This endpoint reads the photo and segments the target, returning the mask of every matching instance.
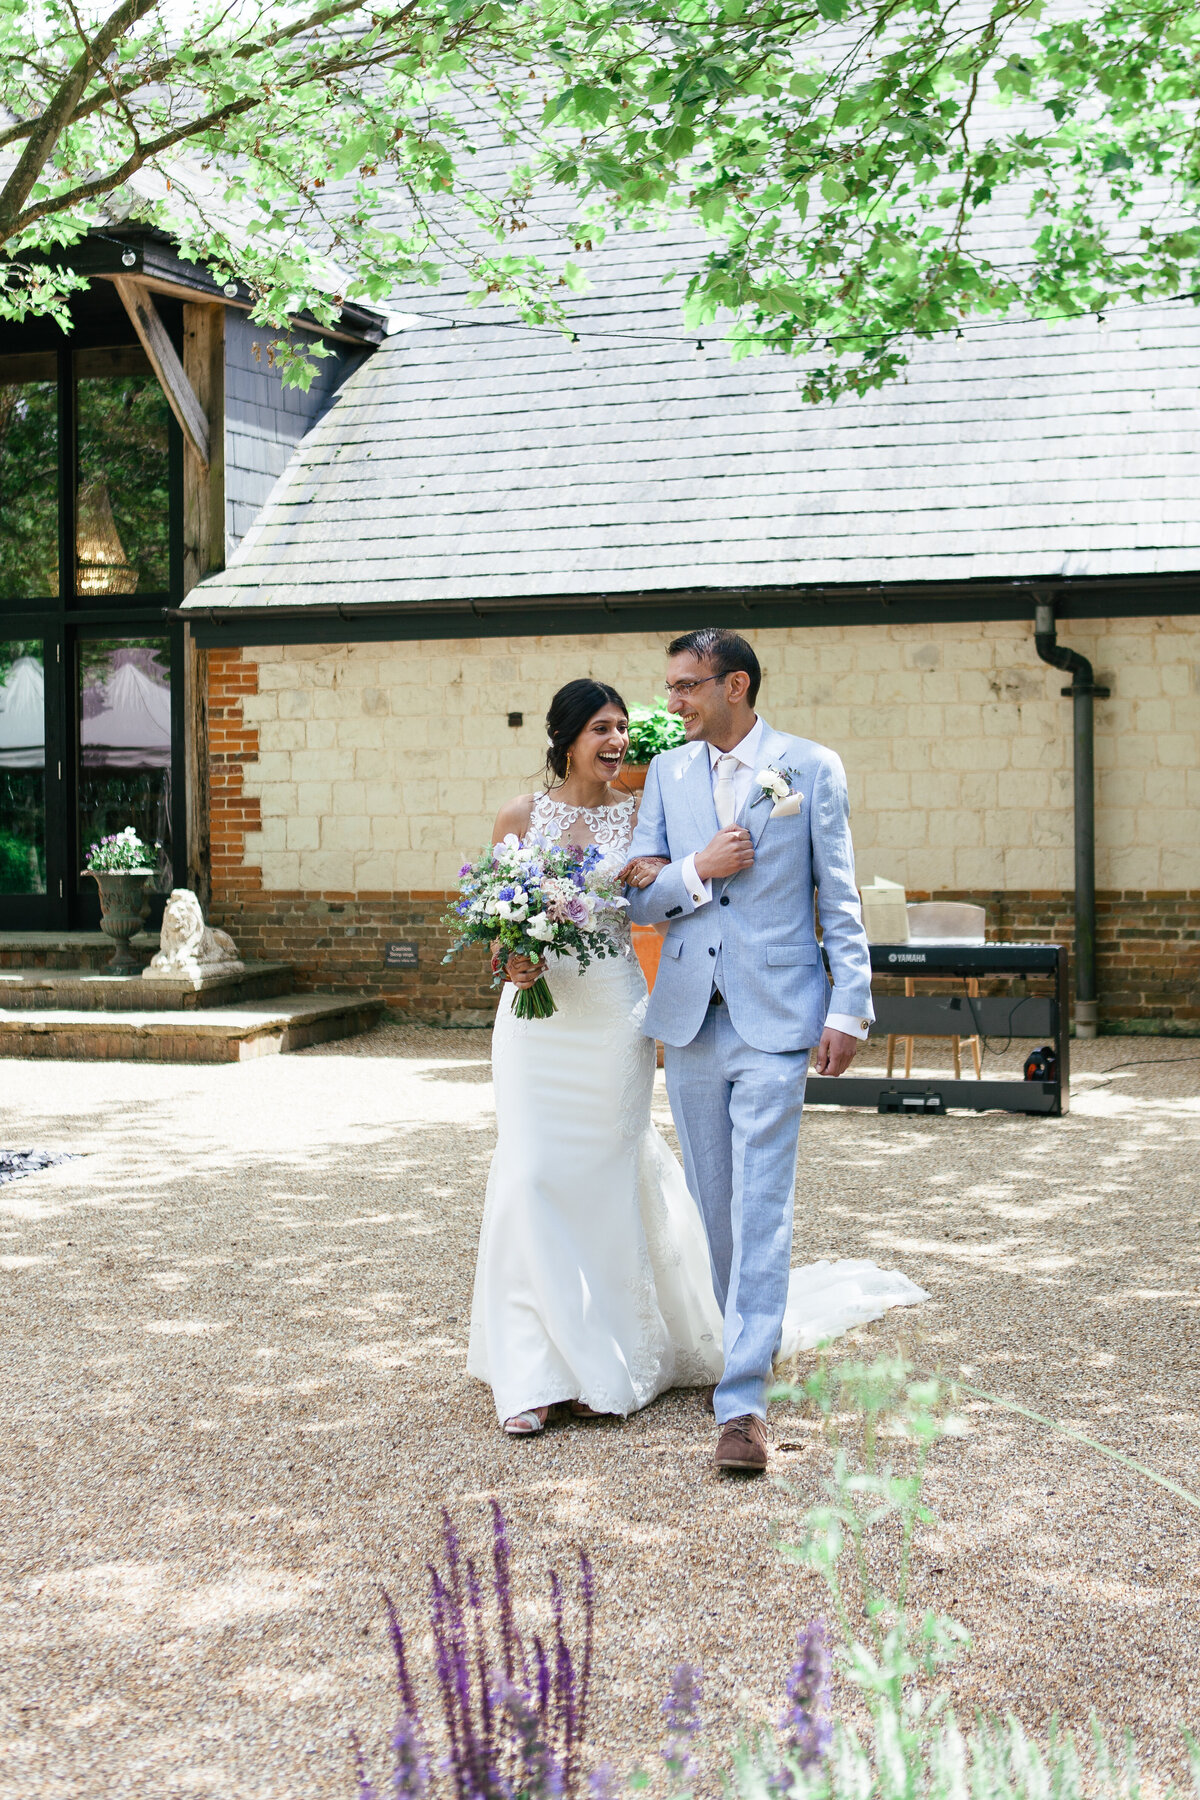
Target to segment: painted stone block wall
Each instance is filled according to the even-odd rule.
[[[311,983],[383,990],[400,1007],[426,1018],[485,1013],[491,998],[477,968],[440,968],[437,923],[462,858],[485,843],[498,805],[538,779],[547,699],[563,681],[587,673],[614,683],[631,703],[662,690],[662,639],[646,634],[252,648],[208,654],[213,750],[214,907],[255,953],[288,957]],[[753,634],[766,674],[760,708],[772,723],[831,744],[847,763],[860,880],[882,873],[918,893],[985,899],[1002,935],[1069,935],[1072,847],[1070,703],[1059,696],[1065,677],[1037,661],[1030,628],[997,624],[796,629]],[[1103,1012],[1107,1015],[1195,1017],[1195,941],[1200,904],[1200,627],[1192,620],[1072,622],[1061,637],[1090,657],[1113,698],[1097,705],[1097,843]],[[395,938],[428,943],[418,972],[382,971],[382,944]]]

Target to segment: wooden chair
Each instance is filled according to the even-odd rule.
[[[986,941],[986,908],[975,904],[954,902],[908,903],[909,943],[980,944]],[[956,1035],[951,1038],[954,1079],[961,1079],[962,1045],[965,1041],[971,1048],[976,1079],[982,1078],[981,1038],[977,1034],[966,1038]],[[958,979],[930,977],[921,978],[928,991],[937,991],[949,987],[958,991]],[[886,1075],[893,1076],[896,1043],[902,1034],[888,1034],[886,1045]],[[903,1035],[906,1080],[911,1077],[914,1036]],[[978,978],[968,977],[965,990],[969,997],[979,997]],[[916,976],[905,976],[905,996],[912,997],[917,993]]]

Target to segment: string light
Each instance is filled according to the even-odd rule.
[[[1076,312],[976,320],[954,327],[955,340],[965,339],[967,333],[992,329],[1013,332],[1029,327],[1069,323],[1095,316],[1102,329],[1110,325],[1109,315],[1084,308]],[[420,318],[454,329],[488,329],[519,330],[544,335],[562,335],[561,329],[552,325],[531,324],[518,319],[478,319],[462,321],[440,313],[422,312]],[[583,334],[590,338],[672,347],[681,346],[681,335],[668,336],[637,329],[601,326],[590,330],[585,326]],[[1121,310],[1128,314],[1136,307],[1145,312],[1184,301],[1200,299],[1200,288],[1146,302],[1136,302]],[[823,337],[821,341],[826,349],[847,343],[860,344],[866,334],[861,330]],[[894,338],[912,337],[915,342],[928,342],[942,333],[916,334],[910,330],[894,333]],[[708,354],[703,340],[696,340],[692,355]],[[573,345],[581,342],[581,332],[572,329],[567,340]],[[812,337],[800,346],[811,351],[818,347],[818,338]]]
[[[135,266],[137,259],[136,252],[130,247],[124,250],[121,259],[123,265],[127,268]]]

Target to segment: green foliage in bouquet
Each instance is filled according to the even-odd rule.
[[[629,713],[629,746],[626,760],[630,765],[646,766],[655,756],[684,742],[684,731],[681,719],[668,712],[665,697],[656,696],[650,706],[638,704],[631,706]]]
[[[474,864],[466,862],[460,870],[460,899],[443,921],[453,935],[444,963],[469,944],[491,945],[495,951],[493,986],[503,986],[508,958],[516,953],[539,965],[549,953],[574,956],[582,973],[594,959],[618,954],[611,927],[626,905],[614,879],[600,870],[604,854],[594,845],[584,849],[508,834],[503,841],[484,850]],[[541,974],[531,986],[517,990],[512,1010],[518,1019],[547,1018],[557,1010],[547,981]]]

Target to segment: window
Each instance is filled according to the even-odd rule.
[[[81,641],[78,647],[78,709],[79,731],[77,788],[78,834],[81,853],[102,837],[133,825],[143,841],[160,844],[158,873],[151,890],[166,893],[172,888],[171,844],[171,726],[170,647],[166,637]]]
[[[58,387],[53,375],[54,357],[32,358],[3,358],[0,365],[6,373],[15,366],[48,367],[50,379],[0,379],[0,566],[0,600],[58,595]]]
[[[95,929],[100,914],[95,884],[80,874],[89,844],[128,825],[161,847],[153,893],[165,895],[176,877],[172,848],[184,838],[183,784],[172,768],[172,673],[179,677],[181,628],[167,622],[164,609],[180,600],[183,565],[182,436],[134,332],[101,296],[72,306],[76,330],[60,335],[42,323],[0,326],[0,930]],[[183,323],[179,304],[164,300],[159,313],[178,341]]]
[[[43,895],[46,890],[46,828],[44,645],[38,640],[0,639],[0,895]]]
[[[85,601],[111,595],[165,593],[169,585],[169,409],[157,381],[148,369],[138,373],[141,352],[124,354],[125,373],[97,375],[83,372],[96,366],[97,353],[81,354],[76,360],[76,594]]]

